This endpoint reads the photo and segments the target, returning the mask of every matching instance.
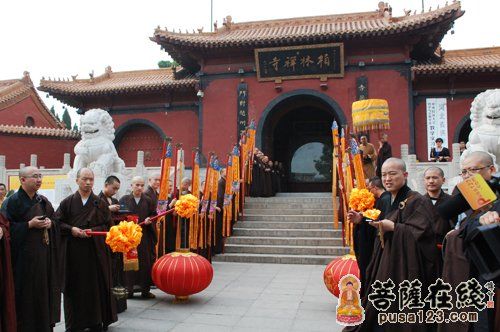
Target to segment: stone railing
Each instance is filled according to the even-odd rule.
[[[451,162],[419,162],[414,154],[408,154],[408,145],[406,144],[401,145],[401,157],[405,162],[407,166],[408,176],[408,186],[413,189],[421,193],[425,193],[424,178],[423,174],[426,169],[432,166],[438,167],[442,169],[445,175],[446,180],[443,186],[443,190],[450,192],[458,182],[460,179],[459,175],[460,167],[460,148],[458,143],[454,143],[451,150],[452,158]]]

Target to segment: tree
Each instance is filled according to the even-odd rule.
[[[158,67],[161,68],[165,68],[176,67],[180,65],[176,62],[176,61],[162,60],[158,62]]]
[[[72,127],[71,118],[67,109],[68,108],[64,108],[64,112],[62,116],[62,120],[64,123],[67,129],[71,129]]]
[[[54,106],[51,106],[50,111],[53,115],[56,115],[55,108]]]
[[[77,124],[75,121],[75,123],[72,130],[74,131],[78,131],[79,129]]]
[[[331,181],[332,177],[331,170],[332,172],[332,145],[330,144],[323,144],[322,154],[319,160],[314,160],[316,170],[324,177],[326,181]]]

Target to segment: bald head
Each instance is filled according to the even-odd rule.
[[[161,173],[156,171],[157,172],[152,172],[149,176],[148,183],[154,190],[158,190],[160,186],[161,178]]]
[[[393,166],[399,169],[404,172],[406,172],[406,166],[405,162],[401,159],[393,157],[389,158],[383,163],[382,168],[383,170],[384,166],[391,164],[391,166]]]
[[[438,167],[434,166],[432,166],[428,168],[424,171],[424,178],[425,178],[428,172],[435,173],[439,175],[444,178],[444,173],[442,169]]]
[[[84,176],[92,176],[90,177],[94,178],[94,174],[92,170],[89,168],[82,168],[77,171],[77,179]]]
[[[140,176],[134,176],[131,181],[132,184],[140,182],[143,184],[144,184],[144,178]]]
[[[77,171],[77,175],[76,182],[77,183],[79,188],[78,190],[81,196],[84,197],[88,197],[92,191],[94,182],[94,174],[92,170],[88,168],[82,168]]]
[[[478,162],[486,166],[487,165],[492,165],[494,164],[492,156],[488,153],[483,151],[474,151],[470,153],[464,159],[462,163],[464,164],[471,161]]]
[[[26,166],[28,167],[21,168],[19,172],[19,177],[21,184],[21,186],[26,193],[32,197],[41,186],[42,182],[42,175],[37,167],[31,166]]]
[[[488,182],[492,177],[492,176],[496,171],[492,156],[486,152],[482,151],[475,151],[468,154],[461,163],[461,173],[463,178],[466,179],[476,174],[480,174]]]

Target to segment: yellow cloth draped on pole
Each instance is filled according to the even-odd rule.
[[[388,101],[381,99],[366,99],[353,102],[352,107],[353,128],[355,132],[360,131],[364,131],[376,129],[389,129],[389,112]]]
[[[199,152],[195,150],[193,159],[192,182],[192,194],[196,197],[201,201],[200,194],[200,166],[199,168],[200,161]],[[199,214],[195,213],[190,219],[189,244],[189,248],[196,250],[199,244],[199,235],[200,221]]]
[[[170,171],[172,155],[172,148],[171,144],[172,143],[165,141],[163,151],[164,153],[162,157],[161,165],[161,169],[160,186],[159,190],[157,212],[163,212],[169,208],[164,204],[168,198],[170,183]],[[156,223],[157,237],[157,242],[155,250],[157,259],[159,256],[159,248],[160,244],[162,245],[161,254],[164,254],[165,243],[166,239],[166,232],[165,217],[161,217]],[[159,240],[161,236],[162,241]],[[167,146],[165,147],[165,143]]]
[[[351,139],[349,143],[350,143],[350,150],[352,157],[356,182],[356,187],[360,189],[366,188],[365,178],[363,168],[363,163],[361,157],[360,151],[357,143],[355,139]]]
[[[226,178],[224,198],[223,205],[223,225],[222,234],[225,238],[231,235],[232,208],[231,204],[233,193],[232,189],[233,181],[232,176],[233,178],[232,163],[232,155],[229,155],[228,158],[226,172]]]
[[[233,188],[233,192],[235,195],[234,199],[235,199],[234,205],[235,205],[234,211],[235,219],[237,219],[239,215],[240,209],[240,182],[241,178],[240,169],[240,154],[239,150],[238,145],[235,145],[233,149],[232,156],[232,170],[233,174],[232,176],[233,184],[232,182]]]
[[[333,216],[334,228],[337,229],[338,227],[338,210],[340,211],[337,206],[337,162],[339,140],[338,137],[338,126],[335,120],[332,125],[333,152],[332,153],[332,196]]]

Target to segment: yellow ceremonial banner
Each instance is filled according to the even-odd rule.
[[[363,131],[375,129],[389,129],[389,112],[388,101],[381,99],[366,99],[353,102],[352,107],[352,111],[353,127],[354,131]]]
[[[68,175],[44,175],[42,180],[42,184],[40,189],[45,190],[43,189],[51,190],[55,189],[55,184],[56,180],[62,179],[66,179]],[[9,190],[17,190],[20,186],[20,181],[18,176],[9,176]]]
[[[457,185],[458,188],[473,210],[479,209],[495,201],[496,200],[496,196],[484,179],[480,174],[475,174],[475,175],[465,180]]]

